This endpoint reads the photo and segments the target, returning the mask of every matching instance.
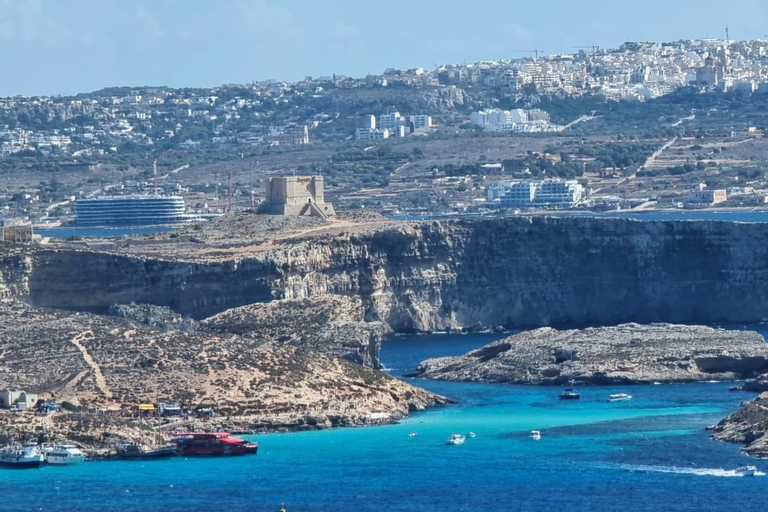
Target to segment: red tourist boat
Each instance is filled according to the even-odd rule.
[[[178,455],[185,456],[234,456],[252,454],[256,454],[258,450],[258,444],[235,437],[225,432],[197,432],[195,433],[184,433],[176,435],[172,440],[177,446],[176,451]]]

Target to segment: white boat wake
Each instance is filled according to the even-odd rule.
[[[746,475],[736,470],[728,470],[720,468],[689,468],[665,466],[637,465],[624,464],[619,466],[624,470],[636,472],[654,472],[663,473],[686,474],[702,476],[727,477],[742,477]],[[753,476],[765,476],[766,472],[756,471]]]

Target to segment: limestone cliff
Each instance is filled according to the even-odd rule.
[[[458,357],[444,357],[423,361],[410,376],[441,380],[557,385],[573,379],[579,383],[614,384],[665,382],[689,382],[715,380],[732,380],[757,376],[768,369],[768,345],[759,333],[747,331],[730,331],[706,327],[661,324],[651,325],[626,324],[619,326],[560,331],[550,328],[543,328],[514,335]]]
[[[168,239],[110,252],[55,248],[35,249],[15,293],[36,305],[105,313],[111,304],[141,303],[168,306],[182,315],[202,319],[235,307],[279,299],[297,299],[330,294],[361,297],[367,321],[383,321],[396,331],[426,331],[502,325],[509,327],[612,325],[625,322],[672,322],[676,323],[759,322],[768,317],[768,224],[683,221],[641,221],[622,219],[562,217],[520,217],[503,219],[430,221],[409,223],[379,222],[362,225],[346,222],[326,223],[289,234],[262,232],[239,240],[198,233],[194,243]]]

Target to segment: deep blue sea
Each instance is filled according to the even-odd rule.
[[[751,463],[768,472],[768,461],[756,461],[741,454],[738,446],[712,441],[704,429],[738,408],[739,403],[755,395],[728,391],[729,384],[662,385],[624,388],[584,387],[581,401],[569,403],[558,400],[555,388],[417,381],[418,384],[458,400],[460,404],[419,413],[396,426],[254,436],[261,446],[258,456],[227,459],[178,459],[148,462],[91,462],[75,467],[24,471],[0,470],[0,510],[79,511],[123,510],[206,511],[277,511],[283,501],[288,512],[311,511],[357,512],[390,510],[435,512],[456,511],[760,511],[768,511],[768,477],[736,477],[733,469]],[[460,354],[496,339],[500,335],[459,335],[398,336],[385,343],[381,359],[392,374],[401,375],[426,357]],[[459,447],[444,444],[451,432],[471,432],[478,434]],[[632,402],[607,404],[608,393],[626,391],[636,396]],[[531,429],[540,429],[544,438],[535,442],[527,436]]]

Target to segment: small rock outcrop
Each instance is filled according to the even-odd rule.
[[[168,307],[143,304],[129,303],[131,304],[112,304],[109,309],[109,315],[118,317],[130,319],[150,326],[165,330],[178,330],[186,332],[193,332],[197,329],[198,325],[196,321],[176,313]]]
[[[754,400],[744,403],[740,410],[709,429],[714,431],[713,437],[719,440],[744,445],[744,451],[751,455],[762,457],[768,457],[768,392],[764,392]]]
[[[660,324],[646,325],[626,324],[621,326],[560,331],[550,328],[543,328],[514,335],[458,357],[435,358],[422,362],[410,376],[441,380],[551,385],[561,385],[572,379],[580,383],[599,384],[622,384],[662,382],[691,382],[713,380],[729,380],[753,377],[768,370],[768,345],[759,333],[748,331],[732,331],[699,326]]]
[[[369,322],[365,320],[365,311],[360,297],[347,297],[336,295],[319,295],[310,298],[279,300],[231,309],[207,319],[201,323],[206,329],[218,334],[230,333],[256,340],[265,340],[269,339],[312,349],[332,357],[340,357],[356,363],[376,369],[380,369],[379,354],[382,341],[391,331],[388,325],[379,321]]]

